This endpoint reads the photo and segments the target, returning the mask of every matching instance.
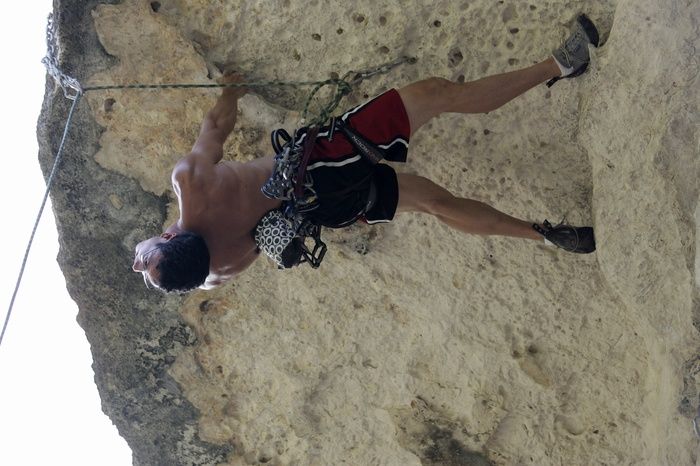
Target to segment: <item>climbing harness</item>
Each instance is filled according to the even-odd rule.
[[[306,170],[315,140],[319,132],[318,126],[312,126],[299,136],[295,131],[294,138],[283,129],[277,129],[271,133],[271,141],[275,153],[273,173],[262,188],[262,193],[269,198],[283,201],[281,207],[270,212],[260,220],[255,230],[254,238],[259,249],[271,258],[281,268],[290,268],[305,262],[315,268],[319,266],[327,248],[320,237],[322,225],[314,221],[312,212],[319,206],[319,197],[314,188],[313,178]],[[358,153],[373,167],[385,158],[381,149],[355,131],[341,119],[333,117],[328,128],[328,136],[331,141],[336,130],[341,131]],[[341,224],[325,225],[334,228],[342,228],[355,222],[368,211],[376,200],[376,187],[371,180],[374,172],[370,172],[367,176],[354,185],[339,191],[323,194],[324,199],[340,198],[363,185],[368,184],[368,200],[363,209]],[[310,251],[306,245],[306,238],[314,239],[314,249]]]
[[[307,218],[305,214],[318,206],[318,198],[313,187],[313,181],[306,170],[318,131],[318,126],[308,127],[302,144],[296,134],[292,137],[283,129],[277,129],[271,133],[272,146],[276,153],[273,173],[261,190],[267,198],[283,200],[281,207],[267,213],[257,224],[254,233],[254,239],[259,249],[269,257],[281,268],[290,268],[307,261],[314,269],[319,266],[326,251],[326,246],[320,238],[321,228]],[[311,252],[306,245],[306,237],[314,238],[315,243],[314,248]]]
[[[314,141],[319,131],[318,127],[309,127],[305,134],[291,136],[282,128],[275,130],[271,133],[271,141],[275,154],[275,163],[272,175],[262,188],[262,192],[269,198],[292,202],[297,210],[303,212],[313,210],[317,205],[318,198],[313,188],[313,181],[306,169]],[[331,142],[336,130],[340,130],[361,156],[362,156],[373,166],[384,158],[384,154],[379,148],[355,131],[342,120],[333,117],[328,130],[328,138]]]
[[[415,58],[405,56],[377,67],[359,72],[350,71],[341,78],[335,78],[319,81],[266,81],[216,84],[205,83],[141,84],[82,86],[78,80],[62,72],[59,65],[59,51],[57,27],[53,14],[49,14],[46,33],[47,55],[42,61],[48,73],[62,89],[65,97],[73,102],[68,115],[62,137],[47,184],[44,196],[30,237],[0,336],[1,345],[21,282],[35,234],[47,200],[62,154],[69,128],[77,105],[84,93],[92,91],[128,89],[174,89],[244,87],[253,88],[289,86],[294,87],[314,86],[306,100],[302,114],[303,121],[309,121],[309,127],[319,127],[328,120],[344,96],[351,92],[352,86],[374,75],[386,73],[398,65],[405,63],[415,63]],[[322,108],[314,118],[308,120],[311,102],[318,92],[325,86],[335,86],[335,91],[329,103]],[[317,268],[325,252],[325,244],[319,242],[312,251],[302,250],[300,254],[300,261],[306,261]],[[306,233],[312,238],[315,234],[313,228],[293,225],[297,232]]]

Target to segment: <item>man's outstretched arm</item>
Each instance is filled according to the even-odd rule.
[[[218,163],[223,156],[223,145],[227,138],[233,130],[236,122],[238,106],[237,105],[238,99],[246,93],[246,89],[241,87],[228,87],[223,89],[222,93],[211,110],[204,117],[198,138],[193,147],[191,156],[206,160],[213,164]],[[242,82],[242,77],[237,74],[228,74],[220,79],[221,84]]]

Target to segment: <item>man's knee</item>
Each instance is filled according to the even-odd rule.
[[[430,96],[441,96],[455,84],[453,82],[441,77],[430,77],[424,81],[426,94]]]
[[[454,197],[453,195],[446,191],[440,191],[442,192],[437,192],[432,195],[421,200],[421,211],[428,214],[439,217],[444,214],[451,204]]]
[[[452,91],[456,84],[444,78],[438,77],[432,77],[415,83],[402,88],[398,91],[401,97],[408,115],[411,125],[411,131],[414,132],[429,120],[448,110],[451,100]]]
[[[427,178],[415,175],[399,174],[398,178],[399,184],[399,211],[408,211],[425,213],[435,215],[439,215],[444,212],[446,207],[454,196],[448,191]]]
[[[449,100],[450,92],[455,83],[441,77],[431,77],[414,84],[416,84],[416,92],[426,105],[433,107],[437,112],[443,106],[445,101]]]

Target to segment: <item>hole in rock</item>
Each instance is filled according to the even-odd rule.
[[[104,101],[104,111],[107,112],[111,112],[113,109],[113,107],[116,102],[116,100],[112,98],[109,98]]]

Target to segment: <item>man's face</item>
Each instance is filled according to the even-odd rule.
[[[168,241],[174,236],[165,232],[163,235],[147,239],[137,244],[135,248],[135,254],[132,269],[136,272],[142,272],[146,283],[158,287],[159,273],[157,270],[157,264],[163,256],[157,246]]]

